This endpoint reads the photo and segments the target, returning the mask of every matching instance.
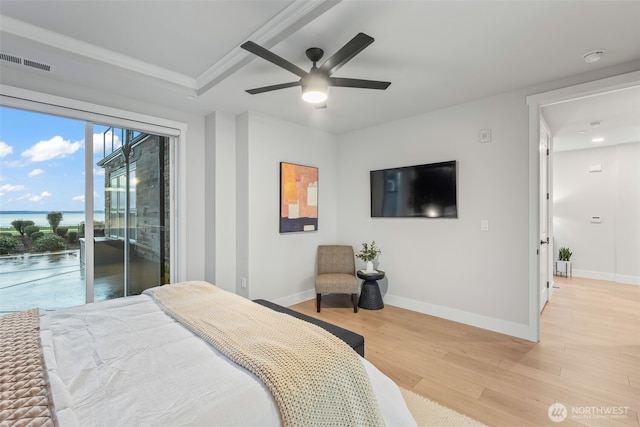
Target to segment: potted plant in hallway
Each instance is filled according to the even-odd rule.
[[[362,248],[356,257],[366,262],[366,267],[365,272],[374,272],[373,265],[373,261],[381,251],[380,249],[376,247],[375,241],[372,241],[371,244],[367,244],[366,242],[362,244]]]
[[[568,247],[561,247],[559,250],[559,256],[556,262],[556,274],[563,275],[567,277],[571,275],[572,271],[572,267],[571,260],[572,253]]]

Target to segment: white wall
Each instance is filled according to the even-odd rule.
[[[336,139],[333,135],[278,120],[253,112],[249,112],[238,118],[236,131],[238,143],[237,158],[238,177],[237,181],[239,202],[237,219],[238,237],[238,280],[247,277],[248,289],[247,296],[252,299],[261,298],[273,300],[286,305],[313,297],[317,245],[337,242],[337,199],[338,183],[336,159],[337,155]],[[318,231],[312,232],[279,234],[280,166],[281,161],[319,167],[319,218]]]
[[[236,139],[236,119],[231,113],[217,112],[206,117],[205,142],[205,172],[206,176],[205,191],[205,273],[204,280],[213,283],[226,290],[236,292],[236,200],[236,169],[235,165]]]
[[[626,283],[640,285],[640,142],[632,144],[626,144],[617,146],[617,167],[618,173],[616,209],[616,271],[615,281]]]
[[[640,284],[640,142],[614,146],[558,152],[554,153],[554,189],[554,233],[556,250],[564,246],[569,247],[573,253],[573,276],[585,277]],[[591,216],[600,216],[602,223],[591,223]],[[601,166],[601,172],[590,172],[590,167]]]
[[[379,267],[386,271],[388,281],[382,285],[388,293],[386,302],[508,333],[524,336],[529,313],[528,230],[528,114],[523,92],[512,92],[340,136],[339,153],[339,223],[338,236],[358,249],[362,242],[376,240],[382,250]],[[369,170],[436,162],[458,160],[458,219],[427,219],[369,218]],[[492,128],[493,142],[486,144],[478,143],[479,131],[485,128]],[[480,231],[480,220],[489,220],[489,231]]]

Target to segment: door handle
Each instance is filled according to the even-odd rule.
[[[550,242],[541,240],[540,242],[541,246],[543,244],[547,244]]]

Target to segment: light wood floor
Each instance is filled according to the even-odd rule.
[[[316,313],[314,300],[295,305],[290,308],[358,332],[365,337],[365,357],[401,386],[492,426],[574,426],[581,425],[640,426],[640,287],[578,278],[557,278],[555,293],[543,311],[540,344],[531,342],[387,305],[379,311],[360,310],[356,315],[349,308],[348,295],[325,295],[321,313]],[[553,423],[548,416],[548,407],[555,402],[564,403],[570,416],[561,423]],[[603,415],[585,418],[585,411],[623,411],[619,418]],[[582,411],[582,418],[578,418],[571,411]]]

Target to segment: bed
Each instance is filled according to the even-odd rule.
[[[155,288],[140,295],[50,312],[38,311],[39,331],[50,400],[53,405],[52,424],[41,425],[80,426],[245,426],[322,425],[339,415],[343,425],[372,425],[361,412],[375,413],[380,425],[412,427],[415,423],[396,384],[340,340],[318,327],[259,305],[205,282],[184,282]],[[296,351],[287,356],[287,349],[274,351],[269,334],[279,335],[276,339],[298,343],[303,336],[317,336],[322,349]],[[274,353],[277,360],[264,362],[265,353]],[[253,358],[245,355],[245,346],[259,354]],[[175,292],[186,295],[187,299],[181,302]]]

